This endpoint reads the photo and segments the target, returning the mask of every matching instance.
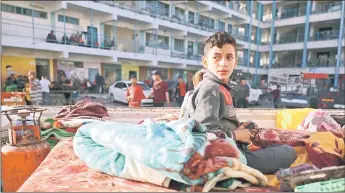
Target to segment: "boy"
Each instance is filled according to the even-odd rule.
[[[265,174],[270,174],[275,172],[282,168],[288,168],[293,163],[296,158],[296,152],[292,147],[285,145],[279,145],[260,150],[254,152],[250,152],[240,144],[243,143],[249,144],[252,136],[249,130],[241,126],[234,110],[233,103],[230,91],[229,80],[230,76],[237,65],[236,54],[236,41],[227,32],[218,32],[207,39],[204,49],[204,55],[202,59],[203,65],[206,69],[203,79],[196,87],[191,97],[186,114],[186,118],[191,118],[196,120],[207,127],[209,131],[218,134],[225,133],[228,137],[232,137],[245,155],[249,166],[258,170]]]
[[[182,104],[185,96],[186,94],[186,85],[182,77],[179,77],[178,79],[178,83],[176,89],[176,95],[177,101],[180,107],[181,107]]]
[[[134,76],[132,76],[130,80],[132,84],[128,89],[126,94],[126,98],[128,102],[130,108],[131,107],[140,107],[141,105],[141,100],[146,98],[145,97],[143,90],[143,88],[141,86],[137,85],[137,78]]]

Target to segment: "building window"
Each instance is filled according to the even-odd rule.
[[[174,51],[183,52],[184,52],[184,40],[178,39],[174,39]]]
[[[154,47],[154,35],[151,33],[146,33],[146,46],[149,47]]]
[[[47,12],[40,11],[29,9],[31,8],[24,8],[16,6],[4,4],[1,4],[1,10],[4,12],[13,13],[28,16],[32,16],[38,18],[47,19]],[[33,14],[32,12],[33,10]]]
[[[232,34],[232,24],[228,24],[228,33],[231,34]]]
[[[205,45],[201,43],[198,43],[198,54],[202,56],[203,54],[204,56],[204,47]]]
[[[193,24],[194,24],[194,20],[195,14],[194,12],[189,11],[188,16],[188,23]]]
[[[185,10],[181,8],[175,7],[175,16],[177,16],[180,20],[184,20],[185,14]]]
[[[67,16],[65,16],[66,20],[66,23],[77,25],[79,25],[79,19],[73,17]],[[58,15],[58,21],[60,22],[64,22],[64,16],[62,15]]]
[[[169,5],[161,2],[160,1],[156,2],[158,3],[157,8],[157,12],[160,16],[161,15],[169,17]]]
[[[158,35],[158,48],[164,49],[168,50],[169,48],[169,37]]]
[[[218,24],[218,31],[223,32],[225,31],[225,22],[221,21],[219,21]]]

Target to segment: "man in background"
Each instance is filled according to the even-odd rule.
[[[177,101],[180,107],[181,107],[182,104],[184,100],[184,98],[186,94],[186,85],[182,77],[179,77],[178,80],[177,88],[176,89]]]
[[[152,86],[153,92],[146,98],[151,98],[153,97],[154,106],[157,107],[164,107],[165,101],[169,107],[170,105],[170,100],[168,90],[168,84],[164,81],[162,80],[162,76],[160,72],[158,70],[154,70],[152,74],[152,79],[154,80],[153,87]]]
[[[46,105],[50,105],[50,96],[49,96],[51,85],[50,81],[47,78],[47,76],[42,76],[42,80],[41,78],[40,83],[42,88],[42,92],[43,104]]]
[[[250,91],[248,85],[247,86],[246,81],[243,77],[242,79],[241,77],[240,84],[236,93],[237,97],[237,103],[236,107],[239,108],[247,108],[248,104],[249,94]]]

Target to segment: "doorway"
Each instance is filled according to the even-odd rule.
[[[95,45],[98,41],[97,28],[95,27],[88,26],[87,29],[87,44],[90,48],[92,43],[93,44],[92,47],[99,47]]]
[[[89,68],[88,71],[88,77],[91,83],[93,83],[95,80],[95,76],[96,78],[97,73],[99,73],[99,69],[95,68]]]
[[[188,41],[188,45],[187,54],[188,58],[193,55],[194,51],[194,43],[192,41]]]
[[[47,76],[47,79],[50,80],[50,72],[49,59],[37,59],[39,58],[35,59],[36,65],[36,74],[38,79],[41,80],[42,76]]]
[[[131,78],[133,76],[137,78],[138,79],[137,75],[137,71],[129,71],[129,78]]]

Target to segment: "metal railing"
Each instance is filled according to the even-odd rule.
[[[278,44],[296,43],[300,42],[304,42],[304,34],[292,35],[294,34],[285,35],[287,34],[281,34],[281,36],[277,41]]]
[[[210,1],[217,4],[218,4],[222,6],[226,7],[226,1],[222,1],[222,0],[221,1],[217,0],[219,1],[215,0]]]
[[[315,33],[314,38],[310,38],[312,39],[315,41],[331,40],[338,39],[339,37],[339,30],[331,30],[333,31],[329,31],[317,32]]]
[[[299,68],[301,67],[301,63],[298,63],[294,60],[296,59],[282,59],[278,61],[273,62],[275,63],[273,65],[272,63],[272,68]]]
[[[249,15],[248,11],[244,8],[246,7],[241,6],[240,3],[236,2],[230,1],[229,6],[229,8],[235,11],[245,15]]]
[[[313,14],[317,14],[333,12],[341,11],[341,1],[333,1],[335,2],[321,4],[319,5],[321,6],[317,7],[316,8],[312,13]]]
[[[308,62],[308,67],[336,67],[336,59],[334,58],[326,58],[324,59],[319,59],[316,61],[312,62]],[[344,61],[343,60],[339,63],[344,64]]]
[[[285,19],[297,17],[304,16],[306,15],[306,7],[300,7],[302,8],[287,9],[283,11],[282,12],[280,16],[280,17],[277,18],[279,19]]]

